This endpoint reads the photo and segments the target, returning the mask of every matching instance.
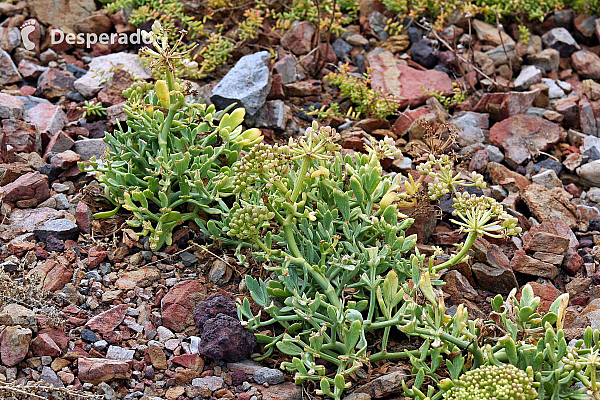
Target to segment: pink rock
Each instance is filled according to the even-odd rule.
[[[106,250],[101,246],[93,246],[88,252],[88,262],[89,268],[93,269],[95,268],[106,258],[107,254]]]
[[[124,320],[126,312],[129,307],[125,304],[120,304],[90,319],[85,325],[85,326],[94,331],[98,332],[102,334],[106,334],[114,330]]]
[[[32,331],[28,328],[23,328],[20,326],[8,326],[0,335],[0,358],[3,364],[9,367],[15,366],[25,359],[31,343]]]
[[[198,354],[186,354],[178,356],[172,358],[171,361],[175,364],[197,371],[201,370],[200,366],[205,364],[203,360]]]
[[[22,100],[15,96],[12,96],[4,93],[0,93],[0,118],[9,119],[19,119],[22,117],[24,109],[24,104]]]
[[[48,132],[54,134],[61,130],[69,120],[60,106],[48,103],[39,103],[39,104],[25,112],[25,120],[36,126],[41,133]]]
[[[588,50],[581,50],[576,52],[571,55],[572,64],[576,71],[583,77],[595,79],[600,79],[600,57],[593,52]]]
[[[0,199],[5,202],[13,202],[21,200],[36,199],[40,203],[44,201],[50,197],[50,192],[48,182],[48,177],[36,171],[37,172],[31,172],[21,176],[13,182],[0,188]]]
[[[530,108],[541,90],[536,89],[532,91],[500,93],[486,93],[481,99],[478,104],[474,107],[474,111],[490,113],[490,118],[495,121],[502,120],[514,115],[524,113]]]
[[[47,333],[39,333],[33,340],[31,344],[32,351],[35,356],[49,356],[54,357],[59,355],[61,351],[58,346]]]
[[[72,167],[77,165],[77,164],[81,159],[78,154],[71,150],[67,150],[63,152],[55,155],[51,160],[52,165],[59,169],[67,170]]]
[[[55,292],[63,289],[66,284],[69,283],[72,278],[73,274],[72,270],[66,265],[57,262],[53,260],[46,260],[45,262],[31,270],[30,274],[39,274],[41,279],[41,288],[46,291]]]
[[[431,96],[426,92],[433,90],[446,94],[452,93],[452,81],[446,73],[435,70],[429,70],[423,71],[412,68],[406,65],[401,61],[395,58],[391,52],[382,52],[375,54],[369,54],[367,57],[369,64],[372,69],[372,87],[380,89],[384,92],[401,98],[402,107],[410,106],[415,107],[424,104],[426,100]]]
[[[413,122],[421,116],[429,113],[432,111],[427,107],[421,107],[414,110],[408,110],[402,113],[397,119],[392,127],[392,131],[398,136],[404,135],[408,130]]]
[[[519,165],[531,159],[533,152],[546,150],[561,139],[562,128],[556,124],[536,116],[530,116],[518,114],[495,124],[491,127],[489,139],[491,143],[499,147],[505,151],[506,160],[514,166]]]
[[[45,158],[49,152],[60,153],[69,150],[73,147],[74,143],[73,139],[62,131],[58,131],[50,140],[45,150],[44,157]]]
[[[87,205],[80,200],[76,208],[76,222],[80,231],[83,233],[91,233],[91,220],[92,216],[90,211]]]
[[[5,139],[5,144],[13,147],[15,152],[36,152],[41,153],[42,147],[42,140],[40,132],[33,124],[17,119],[7,119],[2,122],[2,129]]]
[[[117,379],[129,379],[131,375],[131,369],[130,364],[124,361],[98,358],[84,358],[78,358],[78,377],[80,381],[91,383],[95,385],[104,382],[108,382]]]
[[[163,325],[167,328],[175,332],[182,332],[187,328],[194,325],[192,312],[198,302],[204,299],[206,295],[206,290],[204,286],[200,281],[194,280],[182,282],[175,285],[163,298],[161,302],[161,308],[163,321]]]
[[[27,79],[38,79],[39,77],[47,68],[39,65],[33,62],[26,59],[23,59],[19,62],[18,69],[22,76]]]
[[[284,34],[281,40],[282,45],[297,55],[304,55],[310,52],[313,47],[313,37],[317,31],[315,27],[310,21],[294,22],[291,28]]]

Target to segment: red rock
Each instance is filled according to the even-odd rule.
[[[67,150],[63,152],[55,155],[51,158],[51,164],[55,167],[59,169],[67,170],[76,165],[81,159],[79,155],[71,150]]]
[[[39,331],[37,335],[42,334],[48,335],[59,348],[62,351],[66,350],[69,342],[69,338],[67,336],[65,332],[59,329],[46,328]]]
[[[76,216],[76,220],[79,230],[83,233],[91,233],[91,220],[92,216],[90,211],[87,205],[80,200],[77,206],[75,216]]]
[[[60,106],[48,103],[39,103],[39,104],[25,112],[25,120],[36,126],[41,133],[47,132],[51,134],[55,134],[62,129],[68,121],[68,118]]]
[[[305,55],[311,51],[313,47],[313,38],[316,32],[315,26],[310,21],[303,21],[301,22],[294,22],[289,30],[285,33],[281,39],[281,44],[292,52],[297,55]]]
[[[3,364],[9,367],[15,366],[25,359],[30,347],[32,332],[29,328],[23,328],[20,326],[9,326],[0,333],[0,358]]]
[[[34,172],[32,167],[28,164],[20,162],[13,162],[15,163],[4,164],[0,164],[0,186],[4,186],[15,181],[20,177],[30,172]]]
[[[22,96],[31,96],[35,94],[36,90],[36,88],[28,85],[23,85],[19,90]]]
[[[577,250],[579,242],[571,229],[567,219],[563,218],[556,218],[543,222],[539,225],[533,227],[522,237],[523,243],[526,248],[531,247],[530,243],[533,239],[537,235],[541,232],[552,234],[570,240],[565,254],[565,258],[563,262],[563,269],[572,274],[580,268],[583,263],[583,259],[578,255]]]
[[[423,104],[430,96],[426,92],[431,90],[435,90],[445,94],[451,94],[453,88],[451,79],[443,72],[435,70],[430,70],[422,71],[408,66],[394,57],[392,53],[386,52],[382,52],[375,54],[369,54],[367,57],[370,67],[373,69],[371,75],[372,79],[371,84],[373,88],[380,89],[384,92],[398,97],[403,108],[407,106],[416,107]]]
[[[48,177],[36,171],[37,172],[31,172],[21,176],[13,182],[0,188],[0,200],[7,202],[13,202],[21,200],[36,199],[40,203],[44,201],[50,197],[50,192],[48,182]]]
[[[408,130],[413,122],[421,116],[430,113],[431,111],[428,107],[424,106],[413,110],[407,110],[402,113],[397,119],[392,127],[392,131],[399,137],[405,134]]]
[[[303,81],[295,82],[284,85],[284,89],[289,97],[302,97],[313,96],[322,93],[321,81],[308,79]]]
[[[204,366],[204,360],[197,354],[185,354],[179,356],[173,357],[170,361],[175,364],[197,371],[202,371]]]
[[[474,108],[474,111],[490,113],[490,118],[494,121],[502,120],[514,115],[525,113],[531,106],[538,95],[539,89],[531,91],[523,92],[493,93],[486,93],[477,104]]]
[[[120,304],[90,319],[85,325],[87,327],[92,330],[100,333],[104,335],[109,333],[113,331],[124,320],[128,307],[126,304]]]
[[[161,308],[163,321],[163,325],[167,328],[175,332],[182,332],[187,328],[193,326],[194,322],[192,316],[192,312],[198,302],[204,299],[206,295],[206,290],[204,286],[200,281],[194,280],[181,282],[172,287],[170,291],[164,296],[161,302]]]
[[[73,147],[74,143],[73,139],[65,133],[63,131],[59,131],[51,138],[49,143],[47,144],[46,149],[44,155],[44,159],[49,152],[60,153],[69,150]]]
[[[165,370],[167,367],[167,363],[166,356],[163,350],[159,347],[155,345],[150,345],[146,350],[146,357],[148,361],[155,369],[160,370]]]
[[[119,274],[119,279],[115,283],[115,287],[122,290],[131,290],[137,287],[144,288],[149,286],[160,278],[160,270],[154,266],[144,266],[146,267],[139,268],[132,271],[123,272]]]
[[[576,209],[569,204],[572,207],[566,208],[564,199],[560,195],[569,193],[557,188],[550,190],[538,184],[533,183],[520,193],[520,197],[524,200],[528,207],[538,220],[542,222],[550,222],[559,220],[571,227],[575,227],[577,224]]]
[[[273,74],[272,77],[271,88],[266,100],[285,99],[285,93],[283,87],[282,80],[282,76],[278,74]]]
[[[48,356],[55,357],[59,355],[61,351],[58,346],[47,333],[40,333],[32,340],[31,347],[32,351],[35,356]]]
[[[39,274],[41,281],[41,288],[46,291],[55,292],[63,289],[66,284],[69,283],[72,278],[73,274],[72,270],[62,263],[59,263],[53,260],[46,260],[45,262],[31,270],[30,274]]]
[[[553,106],[555,110],[564,116],[564,119],[562,123],[563,127],[576,127],[579,123],[579,106],[577,100],[579,99],[576,97],[567,97],[569,98],[559,99],[555,100],[554,106]]]
[[[19,62],[18,69],[22,76],[27,79],[38,79],[39,77],[47,68],[39,65],[27,59],[23,59]],[[32,88],[33,90],[32,96],[36,92],[36,88]]]
[[[569,238],[561,236],[551,233],[535,229],[531,229],[523,238],[525,252],[534,252],[539,251],[547,253],[562,254],[566,251],[569,245]]]
[[[535,276],[544,278],[553,279],[558,275],[559,269],[553,265],[533,258],[525,254],[525,250],[517,250],[514,255],[511,261],[511,268],[515,271],[523,274]]]
[[[94,269],[106,258],[107,254],[106,250],[101,246],[94,246],[88,250],[88,264],[89,268]]]
[[[581,190],[578,186],[573,183],[568,184],[570,185],[565,186],[565,190],[576,198],[579,198],[581,195]]]
[[[78,378],[82,381],[96,385],[102,382],[108,382],[117,379],[129,379],[131,375],[131,369],[130,364],[124,361],[96,358],[79,358],[77,363],[78,369]]]
[[[38,86],[36,94],[50,100],[55,100],[75,90],[73,84],[76,78],[70,73],[56,69],[47,69],[39,78],[37,84]]]
[[[600,79],[600,57],[593,52],[588,50],[579,50],[581,51],[574,52],[571,56],[572,64],[575,69],[582,77],[596,79]]]
[[[2,121],[2,128],[5,140],[5,144],[13,147],[15,152],[24,152],[28,153],[35,152],[41,153],[42,147],[42,141],[40,133],[36,127],[36,126],[30,123],[16,119],[6,119]]]
[[[562,128],[556,124],[536,116],[529,116],[520,114],[508,118],[491,126],[489,139],[491,143],[499,147],[505,151],[506,160],[514,166],[519,165],[531,159],[533,152],[546,150],[561,139]]]
[[[515,188],[519,190],[523,190],[532,183],[522,175],[516,172],[510,170],[504,166],[498,163],[494,162],[490,162],[487,167],[487,171],[490,175],[491,180],[495,185],[499,185],[507,187],[511,187]]]

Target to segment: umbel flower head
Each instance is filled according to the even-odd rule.
[[[469,371],[454,382],[454,387],[449,391],[444,394],[444,399],[451,400],[533,400],[538,398],[536,389],[533,386],[533,378],[529,376],[524,372],[511,365],[503,366],[488,366]]]
[[[439,158],[430,153],[428,161],[417,166],[417,171],[422,175],[427,175],[433,178],[433,182],[429,184],[428,193],[431,200],[437,200],[447,194],[457,192],[459,186],[466,187],[476,187],[482,190],[486,185],[483,176],[473,171],[469,177],[471,182],[461,178],[461,174],[454,171],[454,164],[451,158],[447,155],[442,155]]]
[[[287,146],[270,145],[261,143],[254,146],[240,161],[235,163],[233,167],[234,185],[236,193],[244,193],[249,185],[257,178],[261,178],[266,180],[270,186],[276,181],[280,180],[285,174],[289,166],[290,159]]]
[[[300,159],[306,157],[313,159],[324,160],[333,158],[333,152],[341,150],[341,146],[337,143],[340,139],[340,135],[332,128],[328,126],[321,126],[314,120],[312,126],[306,129],[305,135],[297,139],[290,138],[288,146],[291,155],[293,159]]]
[[[522,231],[518,224],[518,220],[505,212],[503,206],[491,198],[484,196],[479,197],[466,192],[456,194],[453,205],[453,216],[458,217],[461,221],[453,219],[451,221],[460,226],[462,230],[469,233],[473,232],[479,235],[484,235],[496,238],[501,238],[505,236],[516,235]]]
[[[241,206],[237,204],[233,208],[231,214],[231,219],[228,228],[228,235],[232,237],[236,237],[243,240],[248,239],[252,240],[258,237],[262,229],[269,226],[269,221],[275,217],[274,213],[269,211],[266,206],[261,205],[245,204]]]

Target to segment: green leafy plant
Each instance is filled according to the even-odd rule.
[[[106,116],[106,108],[99,102],[85,101],[83,106],[77,108],[84,111],[81,117],[86,120],[90,117],[93,119],[104,117]]]
[[[342,94],[350,99],[355,106],[356,112],[369,117],[384,118],[397,112],[400,108],[401,104],[400,99],[385,93],[378,89],[374,89],[370,87],[371,78],[368,72],[362,77],[353,76],[349,71],[349,65],[346,64],[341,67],[339,72],[327,75],[328,81],[333,85],[338,86]]]
[[[232,193],[230,167],[236,161],[239,151],[249,148],[263,139],[258,129],[243,130],[241,125],[246,111],[240,108],[230,113],[226,110],[216,113],[214,106],[186,102],[185,97],[189,90],[188,85],[177,81],[174,73],[176,61],[186,56],[186,52],[179,52],[177,45],[169,47],[166,33],[156,21],[151,34],[155,50],[146,48],[147,55],[153,59],[154,72],[163,71],[165,79],[157,81],[153,90],[149,91],[146,84],[140,83],[128,92],[129,98],[123,110],[128,114],[127,124],[111,134],[107,133],[105,139],[109,146],[105,161],[91,159],[85,170],[97,172],[98,181],[104,186],[106,197],[116,206],[113,211],[97,214],[97,218],[113,216],[122,207],[131,212],[133,216],[127,221],[130,226],[142,228],[142,235],[150,235],[151,248],[155,250],[172,243],[172,230],[186,221],[192,220],[201,225],[207,215],[221,212],[212,206]]]
[[[484,363],[484,355],[474,342],[477,334],[475,323],[467,320],[466,310],[461,306],[453,318],[446,316],[442,298],[433,288],[442,282],[433,278],[437,272],[464,260],[471,242],[445,262],[437,265],[414,249],[416,237],[403,234],[413,221],[398,211],[397,205],[406,198],[399,176],[383,175],[380,160],[400,156],[391,139],[372,141],[366,146],[368,153],[342,157],[337,141],[339,136],[333,129],[312,124],[304,136],[290,141],[286,146],[256,145],[233,165],[236,202],[223,212],[225,216],[221,221],[211,220],[206,225],[206,232],[224,242],[236,245],[242,260],[242,248],[251,247],[254,257],[265,261],[265,267],[278,277],[266,283],[247,275],[246,283],[253,299],[270,317],[253,314],[248,298],[239,305],[239,317],[248,328],[255,331],[278,322],[285,331],[275,336],[257,335],[259,342],[264,343],[267,357],[276,348],[293,358],[281,366],[295,374],[296,383],[314,379],[319,382],[319,393],[339,399],[347,386],[346,378],[365,364],[386,359],[409,358],[419,368],[423,380],[426,374],[434,375],[442,360],[442,354],[471,350],[476,366]],[[492,202],[472,200],[472,210],[465,214],[457,214],[472,236],[510,234],[519,230],[504,228],[517,224]],[[391,351],[388,347],[392,330],[424,339],[423,346],[420,350]],[[456,208],[469,201],[456,193],[461,185],[481,185],[480,177],[470,183],[453,176],[447,179],[440,173],[441,192],[448,190],[457,196]],[[382,339],[378,352],[368,348],[367,335],[381,331]],[[425,368],[425,358],[436,360]],[[419,186],[413,180],[409,187]],[[423,172],[434,175],[433,169]]]
[[[518,25],[520,40],[525,45],[529,44],[531,34],[530,31],[528,27],[523,25]]]
[[[434,89],[428,90],[423,89],[424,93],[428,95],[436,98],[447,110],[449,110],[459,105],[465,101],[467,97],[467,92],[463,90],[456,82],[453,82],[453,88],[452,95],[446,96],[441,92]]]

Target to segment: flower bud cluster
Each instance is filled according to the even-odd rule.
[[[492,198],[484,196],[479,197],[473,194],[466,192],[461,193],[457,193],[454,199],[453,208],[454,208],[453,215],[461,218],[465,222],[453,221],[466,228],[469,231],[474,231],[491,236],[495,233],[500,233],[511,236],[519,234],[522,231],[518,224],[517,218],[510,216],[504,209],[502,205]],[[491,221],[494,219],[499,220],[499,223]]]
[[[382,140],[377,140],[370,136],[370,141],[365,147],[369,154],[375,154],[378,160],[382,160],[388,158],[392,158],[394,159],[402,157],[402,153],[396,146],[394,141],[391,137],[387,136]]]
[[[258,237],[262,229],[269,226],[269,221],[274,218],[274,213],[269,211],[266,206],[258,205],[246,204],[240,207],[240,206],[235,205],[231,213],[228,235],[232,237],[236,237],[240,239],[253,239]]]
[[[533,379],[524,372],[511,365],[506,365],[501,367],[495,366],[488,366],[469,371],[454,382],[455,386],[449,391],[444,394],[444,399],[451,400],[530,400],[537,399],[537,392],[533,386]]]
[[[305,157],[309,157],[315,159],[325,160],[333,157],[332,153],[341,150],[341,146],[337,143],[340,139],[340,135],[334,129],[329,126],[321,126],[314,120],[312,126],[306,129],[305,135],[297,139],[291,138],[288,145],[292,158],[297,159]]]
[[[290,158],[288,154],[288,149],[286,146],[270,145],[261,143],[254,146],[247,155],[233,165],[233,173],[235,193],[244,193],[249,186],[258,176],[268,181],[269,186],[280,180],[286,173],[289,167]]]

